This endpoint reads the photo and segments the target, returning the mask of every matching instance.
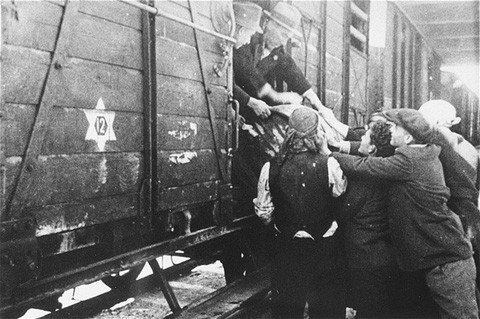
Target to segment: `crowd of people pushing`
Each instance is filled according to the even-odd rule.
[[[285,51],[284,46],[295,34],[301,19],[301,13],[289,3],[279,2],[268,14],[255,4],[246,2],[233,2],[236,26],[233,60],[234,72],[234,98],[240,102],[240,112],[246,123],[270,117],[271,105],[296,105],[290,115],[285,139],[278,155],[262,167],[259,176],[257,196],[254,200],[255,211],[272,237],[272,280],[271,295],[272,315],[276,318],[303,318],[306,312],[310,318],[431,318],[479,318],[476,260],[477,262],[480,231],[477,180],[478,154],[475,148],[449,128],[459,122],[452,104],[442,100],[431,100],[415,109],[394,109],[372,114],[364,129],[351,128],[336,119],[332,110],[324,106],[295,62]],[[288,85],[288,92],[277,92],[271,83],[281,80]],[[268,18],[262,29],[260,22],[265,12]]]

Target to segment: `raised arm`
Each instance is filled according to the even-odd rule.
[[[333,155],[339,163],[343,171],[348,175],[379,178],[383,179],[400,180],[407,180],[412,172],[412,165],[409,159],[404,154],[397,152],[393,156],[384,158],[380,157],[374,157],[370,156],[366,157],[362,157],[345,154],[335,153]]]

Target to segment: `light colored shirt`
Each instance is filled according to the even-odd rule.
[[[254,206],[256,214],[266,226],[272,223],[274,207],[272,200],[269,182],[269,177],[270,163],[266,162],[262,168],[259,178],[257,188],[257,197],[253,199]],[[347,187],[347,180],[337,160],[330,156],[327,161],[329,184],[331,188],[332,196],[336,198],[344,193]],[[330,228],[327,231],[322,237],[329,237],[333,235],[338,227],[337,221],[333,221]],[[302,238],[309,238],[315,240],[308,232],[301,230],[296,233],[293,237]]]

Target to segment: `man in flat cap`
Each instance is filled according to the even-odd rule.
[[[478,206],[479,193],[475,183],[478,183],[478,154],[475,148],[466,140],[462,136],[451,131],[450,127],[460,122],[460,118],[456,117],[456,110],[454,106],[448,102],[443,100],[430,100],[422,105],[418,110],[435,129],[435,133],[429,142],[436,144],[442,147],[439,157],[442,163],[446,184],[450,191],[450,197],[447,203],[448,207],[460,217],[464,228],[472,243],[474,251],[474,257],[477,268],[477,287],[480,283],[480,212]]]
[[[270,105],[287,104],[300,104],[305,98],[314,108],[319,109],[323,107],[318,97],[314,92],[310,84],[296,64],[292,57],[285,52],[284,47],[291,36],[301,37],[301,33],[297,30],[301,21],[301,13],[294,6],[284,2],[278,2],[270,13],[264,11],[267,16],[268,20],[265,26],[263,35],[258,33],[253,36],[251,43],[235,50],[233,59],[235,78],[236,83],[251,96],[257,97],[268,101]],[[287,83],[290,92],[277,92],[274,88],[274,83],[279,80]]]
[[[439,159],[440,147],[428,143],[435,131],[417,110],[405,109],[384,111],[385,118],[391,123],[391,145],[396,147],[395,155],[385,158],[369,157],[365,158],[335,153],[334,155],[347,175],[385,179],[392,182],[389,193],[388,219],[397,262],[400,268],[405,271],[422,273],[433,298],[437,305],[441,318],[479,318],[475,292],[475,281],[476,273],[472,253],[472,247],[463,230],[459,217],[448,208],[446,203],[451,193],[446,186],[441,163]]]

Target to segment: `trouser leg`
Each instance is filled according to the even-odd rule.
[[[272,302],[272,318],[303,318],[307,295],[307,285],[311,280],[313,272],[312,268],[313,264],[313,260],[312,256],[313,250],[313,246],[309,239],[300,239],[286,240],[278,239],[272,268],[273,272],[272,285],[279,292]]]
[[[476,319],[479,318],[478,308],[476,300],[476,282],[476,271],[473,258],[447,263],[436,267],[426,273],[426,281],[432,295],[439,308],[440,315],[442,319],[459,318],[465,319],[472,318]]]
[[[331,237],[324,238],[317,242],[317,254],[316,258],[313,283],[309,290],[310,293],[308,298],[309,310],[309,318],[345,318],[346,300],[346,276],[345,257],[343,251],[343,238],[338,233]]]

